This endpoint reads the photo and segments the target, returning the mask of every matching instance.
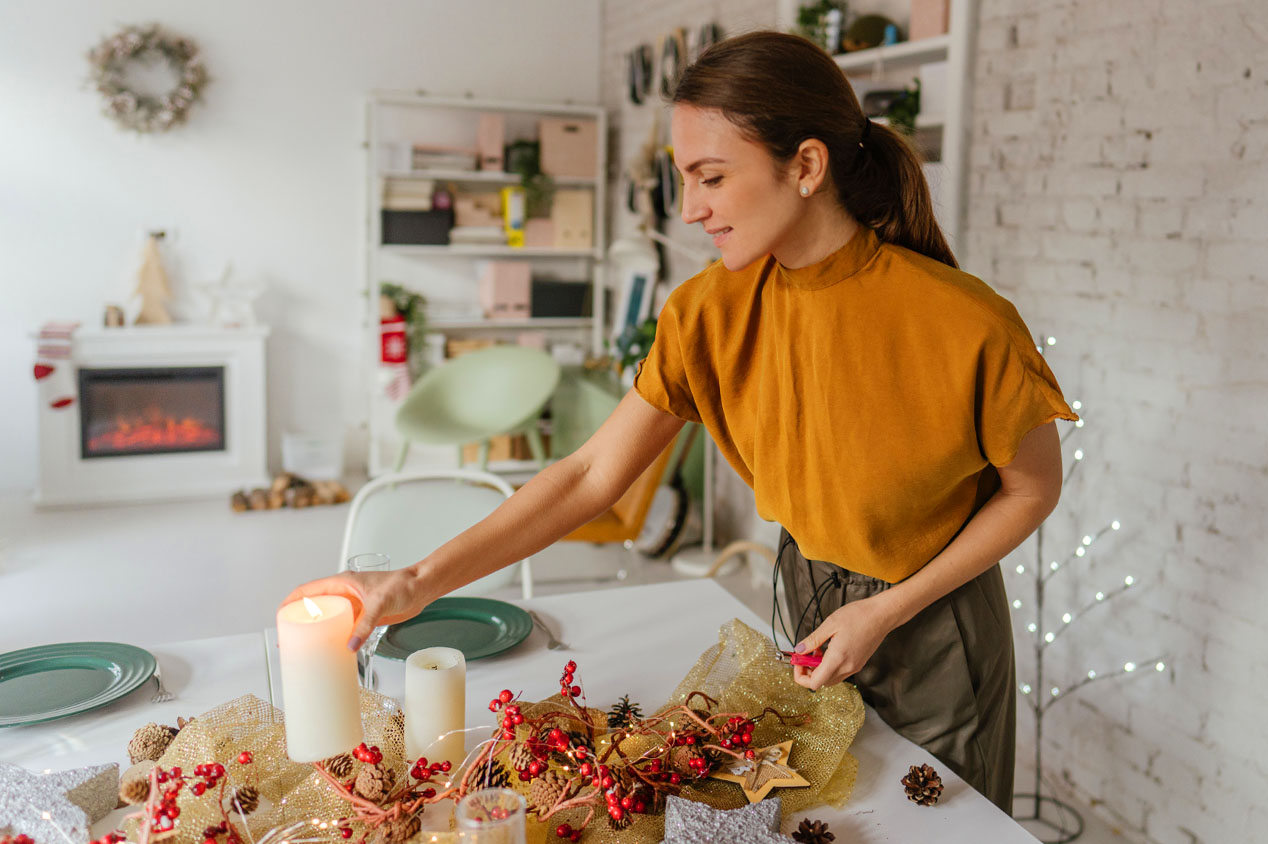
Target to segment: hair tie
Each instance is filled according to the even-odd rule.
[[[860,136],[858,144],[861,149],[864,145],[864,143],[868,137],[870,132],[871,122],[866,116],[864,119],[864,124]]]

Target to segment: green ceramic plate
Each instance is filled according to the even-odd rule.
[[[467,660],[474,660],[500,653],[516,645],[528,636],[532,629],[532,622],[526,611],[509,603],[492,599],[469,597],[445,597],[437,600],[412,619],[389,627],[375,653],[380,656],[402,661],[415,651],[430,647],[443,646],[461,650]]]
[[[78,642],[46,645],[0,654],[0,727],[32,724],[61,718],[101,707],[130,693],[147,681],[155,671],[156,661],[149,652],[127,644],[104,642]]]

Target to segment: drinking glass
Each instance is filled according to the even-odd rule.
[[[357,652],[358,673],[362,687],[368,690],[377,690],[377,675],[373,672],[371,662],[376,649],[387,629],[386,625],[375,627]],[[355,572],[385,572],[391,569],[390,557],[386,554],[374,553],[362,553],[350,557],[347,562],[347,570]]]
[[[526,838],[525,816],[526,804],[524,797],[509,789],[499,788],[489,788],[469,793],[459,801],[455,814],[461,841],[473,844],[525,844]]]

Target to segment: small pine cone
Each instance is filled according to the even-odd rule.
[[[188,719],[178,716],[177,721],[177,726],[176,731],[178,732],[194,722],[196,719],[192,717]]]
[[[329,773],[337,778],[342,779],[346,778],[351,775],[355,764],[352,756],[346,753],[342,753],[324,760],[323,765]]]
[[[621,818],[619,820],[608,813],[608,823],[611,829],[619,832],[624,830],[631,826],[634,820],[634,813],[630,811],[623,811]]]
[[[540,814],[546,812],[566,795],[569,789],[569,781],[562,775],[554,771],[548,771],[541,776],[533,780],[529,788],[528,801],[529,806]]]
[[[821,821],[811,821],[807,819],[801,821],[797,830],[792,833],[792,838],[801,844],[828,844],[835,840],[835,835],[829,831],[827,824]]]
[[[474,785],[479,788],[511,788],[511,777],[504,766],[496,762],[491,765],[483,764],[474,776]]]
[[[526,744],[522,743],[514,744],[508,754],[508,759],[513,767],[518,770],[526,769],[532,762],[536,760],[536,757]]]
[[[258,789],[249,785],[242,785],[234,792],[231,803],[233,809],[240,812],[245,815],[250,814],[258,809],[260,800]]]
[[[365,765],[357,775],[354,786],[354,792],[363,798],[376,802],[380,801],[390,793],[395,780],[395,772],[391,769],[384,768],[379,765]]]
[[[135,764],[143,760],[156,761],[161,757],[173,740],[173,733],[170,728],[151,722],[138,729],[130,741],[127,749],[131,762]]]
[[[148,798],[150,789],[149,777],[134,777],[121,782],[119,790],[119,797],[125,804],[134,805],[145,802]]]
[[[703,755],[695,748],[690,746],[679,746],[672,749],[669,755],[668,763],[671,770],[682,775],[695,776],[697,771],[688,764],[693,759],[699,758]]]
[[[931,806],[937,803],[943,788],[942,782],[935,769],[925,763],[919,766],[911,766],[907,775],[901,779],[906,791],[908,799],[921,805]]]
[[[373,841],[377,844],[403,844],[411,839],[419,832],[421,825],[420,818],[416,815],[408,815],[385,822],[376,829]]]

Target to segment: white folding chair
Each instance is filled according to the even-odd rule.
[[[348,557],[361,553],[382,553],[389,555],[393,568],[405,567],[423,558],[446,542],[482,519],[513,494],[514,490],[504,479],[490,473],[474,470],[454,469],[390,474],[367,483],[352,500],[346,524],[339,563],[339,571],[346,570]],[[486,576],[450,593],[454,595],[484,594],[511,585],[518,573],[524,599],[532,598],[531,556]]]

